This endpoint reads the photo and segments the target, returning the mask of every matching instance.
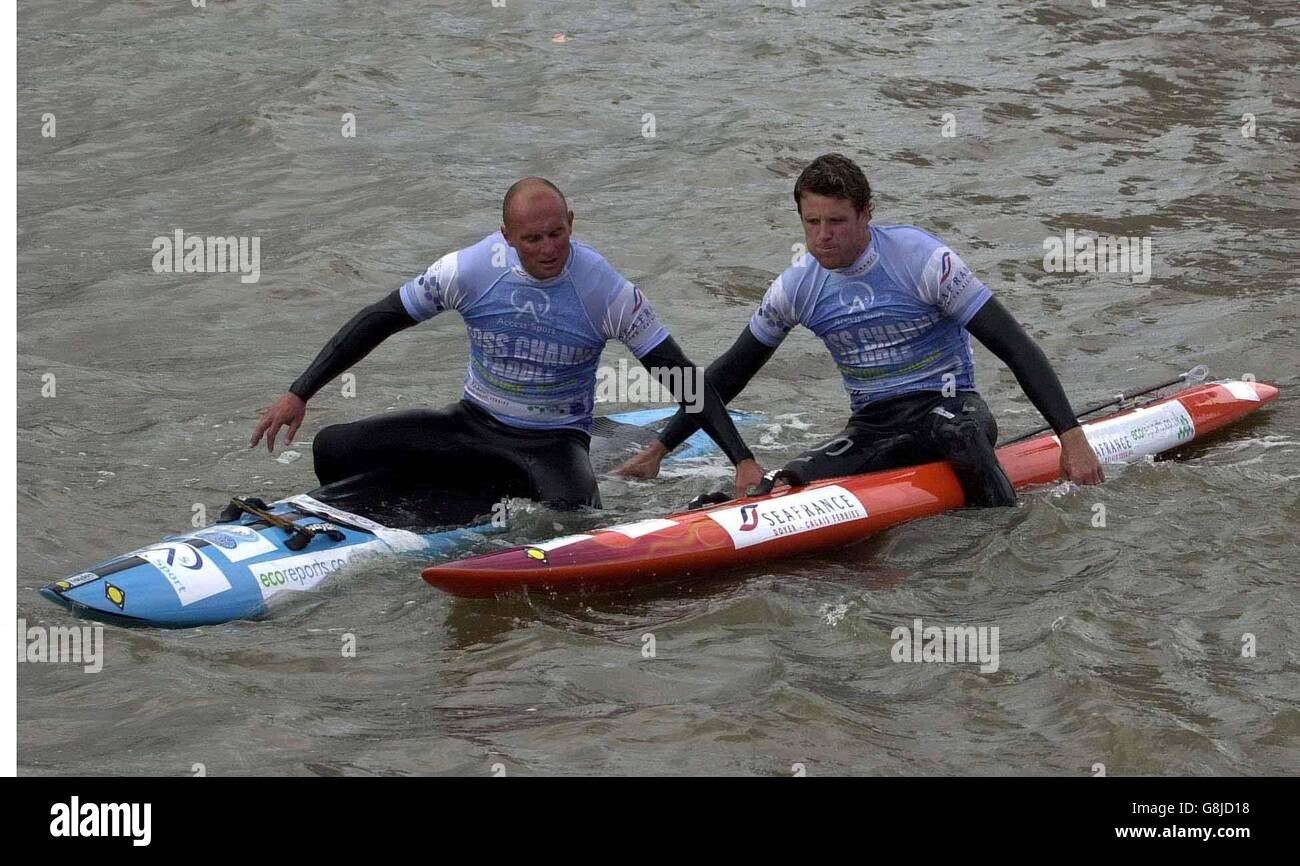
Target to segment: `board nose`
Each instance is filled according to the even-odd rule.
[[[1268,402],[1274,399],[1278,394],[1280,390],[1276,387],[1265,383],[1255,382],[1254,385],[1255,390],[1258,395],[1261,402]]]
[[[70,602],[62,597],[63,596],[48,585],[40,588],[38,591],[41,596],[48,600],[65,607],[71,607]]]

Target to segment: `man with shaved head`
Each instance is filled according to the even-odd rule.
[[[355,478],[376,483],[420,477],[568,507],[600,504],[589,453],[598,365],[605,342],[618,339],[652,372],[681,384],[699,375],[658,318],[648,299],[591,247],[571,239],[574,216],[559,188],[543,178],[527,177],[512,185],[504,198],[502,228],[471,246],[443,256],[420,275],[354,316],[331,340],[281,399],[266,411],[253,432],[250,448],[264,438],[270,451],[282,426],[291,442],[304,418],[307,399],[394,333],[452,308],[464,317],[470,341],[470,361],[461,401],[444,408],[408,410],[323,428],[313,442],[314,469],[323,485]],[[701,401],[688,406],[689,388],[679,388],[682,404],[735,464],[737,495],[762,479],[763,472],[737,432],[717,393],[703,384]]]

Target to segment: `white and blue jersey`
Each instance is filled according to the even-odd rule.
[[[913,226],[871,226],[869,246],[849,268],[826,270],[810,254],[781,274],[770,286],[750,323],[752,334],[765,345],[776,348],[794,326],[804,325],[825,342],[839,370],[854,412],[874,402],[912,392],[943,390],[946,375],[951,374],[959,390],[974,390],[974,368],[969,336],[964,327],[992,294],[956,254],[931,235]]]
[[[589,246],[572,240],[565,268],[557,277],[538,281],[522,268],[517,253],[498,231],[471,246],[446,255],[399,289],[403,304],[410,317],[421,322],[451,308],[460,313],[467,325],[470,347],[469,368],[464,381],[464,397],[509,426],[537,429],[574,428],[591,432],[597,366],[606,341],[619,340],[639,359],[669,336],[645,295]]]

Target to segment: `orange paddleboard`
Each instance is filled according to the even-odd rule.
[[[845,546],[907,521],[964,506],[964,493],[947,462],[827,480],[666,517],[619,525],[432,566],[422,572],[427,583],[460,596],[486,596],[519,590],[564,592],[624,587]],[[1121,463],[1180,447],[1239,419],[1275,398],[1279,390],[1263,383],[1230,381],[1196,386],[1141,407],[1120,412],[1083,425],[1089,441],[1102,463]],[[1059,481],[1059,440],[1052,434],[999,448],[998,457],[1015,488]]]

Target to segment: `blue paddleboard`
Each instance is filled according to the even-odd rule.
[[[435,555],[459,552],[486,534],[503,531],[489,523],[425,533],[393,528],[304,494],[265,506],[273,521],[244,511],[231,520],[175,536],[106,561],[40,588],[40,595],[83,616],[123,625],[166,627],[189,627],[264,616],[274,601],[285,599],[289,593],[309,591],[343,569],[374,557],[390,557],[412,551]],[[606,416],[593,433],[593,457],[601,446],[617,452],[626,444],[652,435],[647,427],[672,415],[677,407],[661,407]],[[716,451],[716,445],[701,431],[693,435],[670,459],[696,458]],[[757,414],[732,412],[738,425],[752,424]],[[306,532],[294,532],[277,523],[303,527]]]

